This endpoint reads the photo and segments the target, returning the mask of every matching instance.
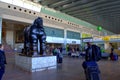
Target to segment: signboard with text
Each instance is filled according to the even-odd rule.
[[[84,38],[88,38],[93,36],[90,34],[84,33],[83,32],[81,37]]]
[[[120,35],[111,35],[109,36],[108,34],[107,36],[103,36],[93,37],[93,41],[109,41],[120,40]]]

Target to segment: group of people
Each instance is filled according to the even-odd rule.
[[[73,47],[69,46],[68,48],[67,46],[67,50],[68,56],[77,55],[78,55],[80,51],[79,47]]]
[[[59,46],[60,47],[55,47],[47,45],[46,48],[46,53],[49,55],[55,55],[56,53],[54,52],[59,51],[59,53],[62,53],[63,49],[63,48]]]
[[[0,46],[0,80],[1,80],[3,75],[5,71],[6,57],[5,56],[4,47],[1,43]],[[51,49],[51,53],[56,56],[57,56],[57,58],[62,58],[62,47],[58,47],[60,48],[55,48]],[[89,59],[93,59],[91,58],[90,58],[89,54],[90,56],[89,52],[91,51],[87,50],[85,51],[87,51],[86,54],[85,60],[88,61],[92,61]],[[79,48],[73,49],[75,48],[69,48],[69,51],[74,52],[75,51],[79,51]],[[88,47],[89,49],[91,45],[89,44],[91,43],[88,43]],[[59,60],[60,59],[58,59],[58,60]]]
[[[5,71],[5,64],[7,64],[4,50],[4,45],[0,44],[0,80],[1,80],[3,75]],[[92,44],[88,42],[87,41],[87,45],[85,57],[85,61],[89,62],[94,61],[96,61],[95,55],[93,50],[92,49]],[[62,57],[60,58],[64,57],[62,55],[62,47],[58,47],[54,48],[47,48],[50,50],[48,52],[53,54],[51,55],[54,55],[58,57]],[[68,51],[72,52],[79,51],[79,48],[74,49],[76,48],[68,48]],[[113,54],[114,48],[111,48],[110,58]],[[83,64],[83,68],[85,69],[85,64]]]

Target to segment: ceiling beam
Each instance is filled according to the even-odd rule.
[[[85,13],[73,14],[67,14],[69,15],[76,16],[74,17],[81,16],[89,16],[102,15],[106,15],[104,14],[108,15],[113,14],[115,15],[120,13],[120,8],[116,8],[118,9],[110,9],[108,10],[95,13],[91,13],[89,12]]]
[[[81,5],[86,4],[82,2],[84,1],[80,0],[76,0],[76,1],[70,4],[63,5],[62,7],[58,8],[55,9],[60,10],[66,10],[66,9],[74,7],[78,5]],[[90,2],[95,1],[93,0],[88,0],[87,3]]]
[[[78,17],[78,18],[88,22],[97,26],[97,25],[101,25],[104,29],[111,31],[115,33],[119,32],[119,28],[120,22],[119,24],[118,18],[120,21],[120,17],[111,17],[107,16],[106,18],[102,19],[102,16],[101,19],[94,18],[92,17],[88,17],[87,19],[83,17],[81,18],[82,17]],[[114,26],[114,30],[113,28]]]
[[[102,18],[102,16],[100,20],[100,18],[96,19],[98,18],[90,18],[92,17],[86,18],[88,19],[81,17],[83,18],[80,17],[78,18],[93,24],[97,26],[100,25],[103,27],[106,26],[106,29],[109,29],[111,25],[112,26],[116,27],[116,25],[120,25],[120,23],[116,22],[115,17],[114,19],[109,17],[107,18]],[[118,18],[117,17],[117,19],[118,19]],[[113,24],[114,24],[114,25],[113,26]],[[111,29],[111,30],[112,30],[113,29]],[[118,31],[118,30],[117,29],[117,31]]]
[[[42,5],[46,6],[50,6],[48,5],[53,4],[62,0],[44,0],[42,1],[43,0],[39,1]]]
[[[119,3],[120,5],[120,0],[119,2],[115,2],[117,3],[113,5],[111,2],[111,6],[109,3],[109,5],[107,4],[106,6],[104,5],[94,7],[94,10],[92,6],[92,8],[87,8],[83,10],[74,11],[72,12],[68,12],[69,14],[82,13],[86,13],[87,12],[92,13],[96,13],[101,11],[101,12],[106,10],[106,11],[110,9],[115,9],[120,7]],[[96,8],[96,9],[95,10],[95,8]]]
[[[32,0],[30,1],[37,2],[42,1],[40,0]]]
[[[67,4],[71,3],[76,0],[62,0],[64,1],[60,1],[50,5],[49,7],[52,8],[54,8]]]
[[[73,7],[69,9],[61,10],[61,11],[66,13],[67,12],[76,11],[74,10],[82,9],[83,7],[83,9],[87,7],[93,6],[98,4],[106,2],[106,0],[95,0],[95,1],[87,3],[88,4],[85,4]]]

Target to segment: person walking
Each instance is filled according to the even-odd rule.
[[[0,80],[2,80],[3,75],[5,72],[5,70],[6,58],[4,50],[4,47],[1,43],[0,45]]]
[[[100,71],[98,66],[96,62],[100,60],[101,58],[101,54],[100,47],[99,47],[95,45],[93,45],[89,42],[87,42],[86,54],[85,55],[85,60],[82,65],[84,69],[85,77],[86,75],[86,80],[100,80],[100,76],[99,78]]]

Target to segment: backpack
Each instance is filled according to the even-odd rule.
[[[96,46],[97,45],[92,45],[92,57],[94,61],[99,61],[101,58],[101,51],[100,47]]]

